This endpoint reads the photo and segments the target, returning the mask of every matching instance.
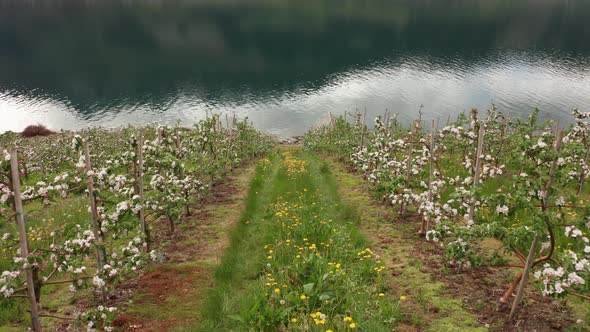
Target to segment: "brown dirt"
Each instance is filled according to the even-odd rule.
[[[424,264],[424,269],[437,280],[443,282],[446,287],[446,292],[452,296],[464,299],[464,308],[475,315],[484,326],[489,326],[490,331],[557,331],[567,328],[577,320],[572,318],[572,314],[564,301],[542,296],[530,282],[527,288],[521,306],[512,321],[508,320],[511,304],[498,310],[498,300],[508,288],[518,273],[519,269],[507,267],[481,267],[463,270],[444,261],[444,254],[443,249],[414,236],[415,248],[411,255],[419,258]],[[417,228],[418,223],[414,223]]]
[[[25,128],[21,134],[22,137],[26,138],[30,138],[38,136],[47,136],[55,134],[56,133],[52,131],[47,128],[43,125],[30,125]]]
[[[527,288],[521,307],[512,321],[508,321],[509,310],[497,310],[498,300],[506,290],[518,272],[516,268],[502,267],[481,267],[460,271],[457,266],[453,266],[445,261],[443,249],[433,243],[426,241],[418,235],[419,221],[417,215],[399,219],[393,212],[392,207],[376,199],[370,194],[365,181],[360,181],[361,185],[355,183],[352,195],[363,194],[369,207],[361,211],[361,227],[369,239],[375,252],[382,257],[386,266],[391,273],[385,281],[393,292],[408,295],[408,300],[404,302],[402,312],[404,316],[403,320],[395,329],[401,331],[421,331],[428,328],[430,323],[443,315],[438,308],[431,303],[422,303],[416,299],[416,289],[409,289],[407,280],[400,280],[403,269],[409,266],[419,266],[421,272],[430,275],[432,281],[442,282],[444,286],[441,295],[453,299],[460,299],[464,310],[473,314],[481,326],[493,331],[555,331],[576,328],[581,329],[564,301],[545,297],[532,287]],[[337,169],[358,177],[350,167],[335,161],[332,165]],[[395,258],[402,254],[407,256],[409,260]],[[412,248],[409,253],[403,253],[408,248]],[[416,321],[416,317],[420,317],[420,321]]]

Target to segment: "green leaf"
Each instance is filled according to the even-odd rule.
[[[315,284],[313,283],[308,283],[303,286],[305,293],[309,295],[312,293],[313,288]]]

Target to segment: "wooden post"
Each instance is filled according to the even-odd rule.
[[[535,256],[538,239],[539,238],[537,234],[535,234],[527,258],[524,270],[515,299],[512,306],[509,317],[509,320],[512,320],[518,306],[523,297],[524,291],[528,277],[529,272],[532,266]]]
[[[366,127],[363,123],[361,126],[361,136],[360,143],[361,149],[364,148],[365,129]]]
[[[25,160],[23,159],[22,163],[23,167],[23,172],[26,180],[27,179],[29,178],[29,174],[27,164]]]
[[[422,118],[424,105],[422,104],[421,103],[419,110],[418,128],[418,129],[421,134],[422,130]]]
[[[176,139],[175,137],[176,149],[176,153],[177,159],[180,154],[181,143],[180,136],[180,132],[177,126],[175,129],[175,133]]]
[[[145,237],[145,242],[146,246],[144,248],[146,253],[149,252],[149,247],[151,241],[149,231],[145,219],[145,205],[144,182],[144,168],[143,145],[144,141],[143,132],[141,131],[139,132],[138,149],[138,157],[139,161],[138,170],[138,185],[139,189],[140,203],[142,206],[139,212],[140,224],[141,230]]]
[[[159,127],[155,130],[157,130],[157,143],[159,146],[162,142],[162,129],[163,128]]]
[[[545,203],[546,205],[549,198],[549,192],[546,188],[552,188],[555,177],[555,173],[557,166],[557,160],[553,160],[552,163],[550,171],[550,180],[548,185],[545,189],[546,193],[545,199]],[[561,146],[563,138],[563,131],[561,131],[558,126],[556,130],[556,140],[554,148],[559,153],[561,149]]]
[[[33,277],[33,272],[28,262],[29,248],[26,230],[23,205],[22,203],[20,185],[20,179],[18,167],[17,151],[14,147],[10,153],[11,172],[17,223],[20,240],[20,248],[22,257],[27,260],[25,271],[27,291],[31,309],[31,318],[33,331],[40,332],[41,330],[37,300],[36,301],[35,287]]]
[[[134,156],[132,161],[133,165],[133,170],[134,184],[133,182],[134,193],[136,193],[136,195],[139,191],[138,182],[139,184],[138,177],[138,154],[136,150],[136,154]],[[139,144],[138,140],[135,140],[136,145]]]
[[[390,124],[391,136],[393,137],[395,130],[397,126],[397,113],[392,113],[390,114],[390,118],[389,120]]]
[[[431,135],[430,148],[429,173],[429,189],[428,198],[430,203],[433,204],[434,197],[433,194],[434,169],[434,149],[435,143],[434,145],[435,137],[435,124],[433,119],[432,122]],[[430,225],[431,217],[429,216],[426,222],[426,228],[424,234],[429,230]]]
[[[585,172],[582,170],[579,180],[578,186],[577,195],[579,195],[582,193],[585,180]],[[584,158],[584,163],[587,164],[590,158],[590,149],[586,149],[585,155]]]
[[[484,124],[480,122],[480,126],[478,136],[478,143],[476,153],[476,157],[474,173],[473,186],[474,191],[479,183],[480,175],[480,170],[482,162],[481,156],[483,152],[484,130]],[[475,208],[473,200],[469,205],[468,220],[473,221]]]
[[[16,211],[17,213],[16,205],[14,199],[10,202],[10,206],[12,210],[14,213],[14,222],[16,223],[18,222],[17,215]],[[13,178],[9,176],[8,180],[9,184],[9,188],[14,188],[13,179]],[[18,170],[18,162],[17,164],[17,172]],[[20,180],[20,175],[19,177],[19,182]]]
[[[406,181],[410,180],[411,175],[410,168],[411,170],[411,165],[413,153],[413,145],[415,124],[416,120],[415,119],[410,126],[410,130],[408,140],[409,146],[407,155],[406,168]],[[405,212],[406,205],[403,201],[402,204],[400,208],[400,213],[399,211],[400,216],[404,216]]]
[[[172,234],[174,233],[175,229],[174,221],[170,215],[166,214],[166,216],[169,226],[169,233]]]
[[[92,170],[91,160],[87,138],[83,143],[84,148],[85,158],[87,177],[87,183],[89,195],[92,219],[93,233],[96,241],[97,269],[100,275],[101,271],[102,272],[106,256],[102,242],[100,225],[99,222],[96,200],[94,189],[94,184],[93,177],[90,173]],[[106,299],[104,289],[104,287],[101,287],[101,292],[103,301]]]

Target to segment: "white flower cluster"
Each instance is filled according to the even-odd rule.
[[[551,267],[550,264],[545,264],[542,270],[537,271],[534,273],[534,277],[541,280],[544,286],[543,295],[559,295],[565,292],[567,288],[580,285],[584,285],[586,283],[585,279],[580,276],[579,273],[590,272],[590,264],[586,258],[581,264],[580,262],[576,270],[567,274],[565,270],[562,266],[555,268]]]
[[[103,330],[109,332],[114,330],[114,328],[111,324],[114,314],[117,309],[116,307],[108,307],[100,305],[95,308],[93,308],[82,313],[77,319],[84,324],[87,332],[94,332],[98,330]]]
[[[1,275],[0,276],[0,294],[5,297],[10,297],[14,292],[15,282],[20,275],[20,271],[3,271]]]
[[[6,204],[8,201],[13,195],[12,189],[6,184],[0,182],[0,204]]]

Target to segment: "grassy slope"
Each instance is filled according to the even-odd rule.
[[[411,243],[399,242],[391,252],[381,252],[376,241],[379,234],[398,242],[399,234],[382,220],[380,208],[373,205],[367,193],[356,191],[360,181],[318,157],[292,148],[282,149],[265,167],[259,167],[251,187],[245,212],[232,233],[231,245],[215,275],[216,286],[210,293],[205,307],[203,324],[190,330],[304,330],[307,325],[314,331],[339,330],[352,330],[344,318],[350,315],[357,323],[356,328],[369,331],[410,330],[454,331],[461,330],[480,330],[474,317],[462,309],[461,301],[444,295],[442,283],[432,281],[429,275],[421,271],[416,261],[409,256]],[[321,281],[313,280],[313,272],[301,272],[301,266],[315,264],[309,269],[321,270],[324,256],[330,262],[341,262],[346,274],[336,281],[329,278],[331,285],[343,288],[336,290],[325,285],[323,301],[317,299],[314,290],[304,287],[313,283],[314,289]],[[285,152],[307,163],[305,173],[291,177],[285,170],[292,158],[285,157]],[[371,249],[377,254],[363,261],[358,254],[366,247],[366,236],[370,237]],[[327,322],[319,324],[307,316],[317,311],[327,314]],[[310,243],[319,243],[317,251],[306,258]],[[387,266],[384,272],[375,275],[375,271],[382,263]],[[428,312],[426,304],[431,304],[438,308],[437,313]],[[402,273],[393,278],[391,271],[402,267]],[[281,202],[281,208],[273,208],[274,202]],[[281,287],[280,292],[273,294],[273,287]],[[305,245],[292,250],[303,239]],[[320,247],[322,243],[332,243],[331,247]],[[277,283],[266,287],[268,279]],[[299,293],[307,297],[303,302],[299,298]],[[303,258],[292,256],[299,252]],[[408,301],[399,300],[403,294]],[[276,213],[287,213],[286,218]],[[329,225],[327,232],[323,222]]]
[[[218,193],[231,201],[221,200],[202,208],[195,218],[202,221],[196,228],[187,223],[180,224],[177,236],[162,239],[164,245],[173,246],[167,262],[150,268],[138,281],[139,289],[120,306],[125,309],[120,321],[123,326],[135,325],[144,330],[275,330],[279,329],[302,330],[306,324],[318,331],[351,329],[342,321],[347,316],[354,317],[358,329],[370,331],[388,330],[409,331],[472,331],[485,330],[460,298],[453,297],[446,288],[413,253],[416,249],[414,241],[408,237],[415,231],[414,225],[406,223],[391,224],[391,211],[374,200],[367,190],[364,181],[346,171],[340,163],[292,148],[282,148],[268,161],[262,161],[256,170],[251,167],[230,181],[235,185]],[[305,245],[335,242],[332,247],[319,250],[326,259],[309,256],[309,260],[314,262],[312,269],[325,272],[326,262],[341,262],[347,274],[344,283],[336,284],[341,292],[328,289],[318,293],[303,286],[320,284],[317,273],[302,274],[296,268],[273,276],[281,289],[281,294],[274,294],[275,286],[267,287],[267,272],[302,266],[284,246],[286,238],[298,243],[307,238]],[[370,273],[374,266],[357,260],[356,253],[366,248],[367,244],[387,268],[378,278]],[[46,304],[67,310],[75,303],[66,303],[60,295],[65,289],[47,289]],[[289,175],[285,151],[295,160],[305,160],[305,173],[294,176]],[[66,211],[58,211],[62,215],[69,215],[71,219],[83,219],[85,202],[71,202]],[[290,209],[291,217],[281,218],[276,216],[277,208],[272,205],[278,201],[291,205],[302,205],[303,209]],[[51,225],[50,215],[62,206],[55,206],[30,215],[31,219]],[[327,324],[316,325],[309,315],[318,310],[328,314]],[[293,216],[301,217],[304,225],[285,230],[284,223]],[[340,303],[322,303],[318,298],[327,293]],[[287,300],[285,307],[277,304],[279,298]],[[313,222],[329,220],[328,226]],[[299,294],[308,296],[304,302],[299,299]],[[12,329],[6,324],[0,331]],[[576,306],[587,311],[583,303]],[[4,314],[13,315],[8,307]],[[274,266],[270,269],[265,265],[270,262]],[[241,201],[248,190],[247,200]],[[403,294],[407,301],[398,300]],[[269,255],[269,248],[276,251]]]

